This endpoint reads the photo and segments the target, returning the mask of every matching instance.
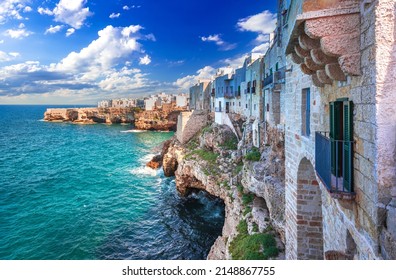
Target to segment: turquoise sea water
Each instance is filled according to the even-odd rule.
[[[85,126],[60,123],[41,122],[46,106],[0,106],[0,259],[204,259],[214,241],[221,232],[224,221],[224,204],[203,193],[198,193],[186,198],[179,197],[175,189],[174,178],[165,178],[162,173],[145,168],[145,164],[152,155],[152,148],[171,137],[173,133],[149,132],[131,132],[131,126],[113,125],[89,125]]]

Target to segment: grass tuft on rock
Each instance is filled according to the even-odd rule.
[[[259,161],[261,157],[261,154],[258,148],[254,147],[245,155],[245,159],[249,161]]]
[[[254,199],[254,194],[250,194],[252,193],[248,194],[243,194],[242,197],[242,203],[244,207],[245,205],[245,207],[252,203]]]
[[[248,235],[247,224],[246,220],[242,220],[237,227],[238,235],[231,241],[229,249],[233,260],[266,260],[278,256],[279,252],[278,248],[276,246],[276,241],[273,235],[265,233],[257,233],[252,235]]]
[[[238,143],[236,138],[231,138],[233,139],[227,139],[224,143],[219,146],[223,148],[224,148],[228,150],[237,150],[238,146]]]
[[[186,158],[190,158],[195,155],[197,155],[202,159],[210,163],[215,164],[216,160],[219,155],[220,154],[214,153],[214,152],[202,149],[197,149],[195,150],[194,150],[187,155],[186,154]]]

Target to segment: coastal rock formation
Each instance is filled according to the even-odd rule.
[[[182,110],[157,110],[153,111],[143,111],[135,113],[135,125],[136,129],[143,130],[167,131],[176,131],[178,116]]]
[[[224,150],[225,147],[232,146],[235,150],[237,146],[237,139],[234,133],[228,126],[224,125],[218,125],[214,123],[214,124],[206,128],[199,137],[200,143],[200,148],[205,148],[214,152],[218,153]]]
[[[133,123],[134,119],[134,110],[131,108],[63,108],[59,109],[47,109],[44,115],[44,120],[52,122],[70,122],[83,124],[104,123],[110,124],[117,123]]]
[[[249,234],[268,232],[274,236],[278,247],[281,251],[277,258],[284,259],[283,248],[283,224],[273,226],[276,229],[280,229],[282,234],[280,236],[272,229],[272,217],[281,221],[283,217],[283,212],[277,209],[276,203],[281,204],[282,192],[277,192],[276,188],[265,191],[266,185],[251,190],[240,183],[242,162],[241,157],[235,156],[241,153],[237,151],[236,137],[229,127],[213,124],[204,129],[186,144],[182,145],[176,138],[172,139],[163,159],[164,174],[168,176],[176,175],[176,187],[181,195],[186,195],[195,189],[203,190],[223,200],[225,204],[225,221],[222,232],[213,245],[207,259],[232,259],[230,244],[239,235],[238,226],[242,221],[246,221]],[[259,183],[256,178],[257,174],[246,172],[251,178]],[[265,197],[273,200],[270,204],[266,202]]]
[[[151,160],[151,161],[146,164],[146,166],[152,168],[152,169],[156,169],[160,168],[163,164],[165,154],[167,153],[170,145],[172,141],[172,139],[165,141],[160,147],[161,152],[159,155],[155,155]],[[177,166],[171,166],[169,162],[165,162],[166,167],[163,168],[169,170],[170,170],[174,169],[173,173],[174,175],[174,172],[177,168]],[[174,176],[172,175],[168,175],[172,173],[165,172],[166,176]]]
[[[269,132],[271,139],[273,145],[265,147],[261,157],[263,160],[256,162],[252,162],[246,161],[242,181],[243,186],[256,195],[264,199],[266,203],[272,223],[275,228],[280,235],[283,242],[285,242],[285,184],[284,180],[285,176],[284,155],[283,145],[284,141],[284,134],[275,130]]]
[[[158,155],[154,156],[152,160],[146,164],[146,166],[151,168],[153,169],[157,169],[161,167],[162,165],[162,157],[161,155]]]

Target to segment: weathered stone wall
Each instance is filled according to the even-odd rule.
[[[375,24],[375,37],[376,45],[372,52],[367,55],[375,55],[376,71],[375,87],[376,95],[376,103],[377,133],[375,139],[375,145],[377,149],[375,157],[376,165],[375,174],[377,178],[378,186],[379,215],[382,219],[383,225],[380,238],[380,244],[382,257],[389,259],[396,259],[396,95],[395,93],[396,85],[396,1],[386,0],[378,0],[373,8],[368,7],[367,13],[374,13],[377,20]],[[365,36],[374,36],[371,32]]]
[[[383,257],[394,258],[395,249],[391,247],[393,238],[389,230],[383,230],[383,244],[379,244],[380,230],[383,226],[387,207],[389,221],[389,214],[394,213],[390,202],[395,188],[396,165],[395,148],[396,98],[391,90],[395,85],[395,48],[394,44],[395,6],[394,1],[371,1],[361,6],[360,21],[360,32],[361,76],[349,76],[347,82],[334,82],[319,89],[312,85],[311,78],[301,72],[300,68],[289,61],[288,65],[293,67],[293,72],[287,74],[286,112],[286,228],[287,258],[296,259],[299,245],[297,218],[299,206],[298,199],[298,166],[305,157],[315,167],[315,131],[329,131],[329,102],[345,97],[352,101],[354,106],[353,121],[354,156],[353,161],[355,201],[343,201],[332,198],[324,185],[318,180],[322,203],[324,251],[337,251],[355,258],[364,259],[375,259]],[[301,123],[302,109],[301,91],[305,88],[311,88],[311,135],[307,137],[301,135]],[[395,224],[394,218],[391,224]]]
[[[188,142],[194,135],[204,127],[207,126],[208,122],[209,114],[205,111],[198,111],[196,110],[192,112],[183,112],[179,115],[176,135],[179,142],[183,144]]]

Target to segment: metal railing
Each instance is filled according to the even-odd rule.
[[[328,190],[332,193],[346,193],[353,194],[353,189],[352,179],[353,177],[353,151],[352,153],[353,145],[353,141],[335,140],[329,137],[329,132],[315,132],[315,169],[317,174],[325,185]]]
[[[274,73],[274,83],[276,84],[280,84],[285,83],[285,67],[284,67],[280,69]]]
[[[272,74],[268,76],[269,77],[264,78],[263,85],[265,88],[268,84],[269,85],[273,83],[273,76]]]
[[[235,97],[233,92],[228,92],[230,91],[224,93],[224,97],[230,99],[230,98],[234,98]]]

